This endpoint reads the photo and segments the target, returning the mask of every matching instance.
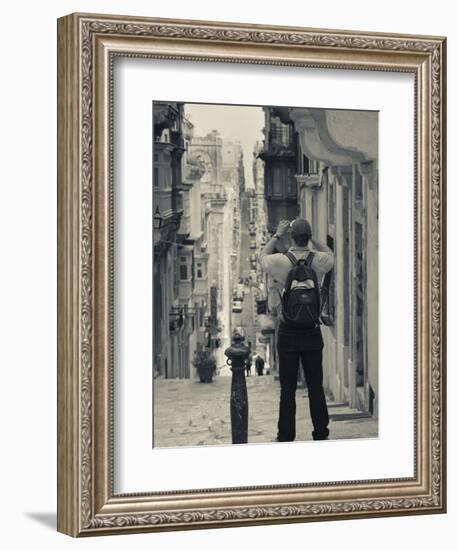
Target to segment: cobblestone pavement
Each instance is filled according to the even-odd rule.
[[[174,447],[204,445],[231,444],[230,403],[230,377],[217,376],[212,383],[205,384],[195,380],[177,380],[157,378],[154,382],[154,447]],[[272,375],[258,377],[253,375],[247,378],[249,405],[249,424],[248,443],[263,443],[273,441],[276,436],[276,430],[280,389],[279,384]],[[370,418],[352,418],[356,412],[341,404],[329,402],[330,424],[330,439],[377,438],[378,422]],[[309,414],[308,403],[304,390],[298,389],[296,396],[297,409],[296,423],[297,441],[311,440],[312,427]],[[340,415],[345,415],[346,420],[334,420]]]

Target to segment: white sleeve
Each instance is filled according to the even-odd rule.
[[[259,262],[262,270],[267,274],[271,274],[272,268],[272,256],[274,255],[268,255],[264,254],[259,258]]]
[[[313,259],[313,263],[312,267],[317,271],[322,273],[326,273],[332,269],[334,265],[334,255],[330,252],[320,252],[316,251]]]

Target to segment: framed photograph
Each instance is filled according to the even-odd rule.
[[[58,20],[58,530],[71,537],[444,512],[446,508],[445,397],[445,37],[436,37],[73,13]]]

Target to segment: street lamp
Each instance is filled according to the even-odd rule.
[[[158,206],[157,205],[153,218],[153,226],[155,230],[160,230],[162,226],[163,218],[161,214]]]

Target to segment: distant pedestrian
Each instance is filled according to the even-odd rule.
[[[246,376],[251,376],[252,357],[251,355],[251,354],[247,357],[246,362]]]
[[[265,363],[264,359],[259,355],[257,355],[255,362],[255,366],[256,372],[258,376],[262,376],[263,374],[264,367]]]
[[[253,360],[252,348],[251,341],[248,341],[249,354],[246,360],[246,376],[251,376],[251,368]]]
[[[314,440],[328,439],[329,431],[328,426],[329,422],[328,411],[323,386],[322,351],[324,346],[320,328],[320,294],[319,287],[322,276],[333,268],[334,262],[333,251],[324,244],[312,239],[312,231],[308,220],[299,218],[291,223],[285,220],[280,221],[277,231],[262,250],[259,259],[262,270],[279,283],[281,292],[282,312],[279,327],[277,345],[279,361],[279,374],[281,386],[277,441],[294,441],[296,433],[295,421],[296,413],[295,393],[297,386],[297,375],[300,361],[303,369],[308,389],[310,413],[313,426],[312,436]],[[293,245],[288,251],[282,239],[290,229]]]

